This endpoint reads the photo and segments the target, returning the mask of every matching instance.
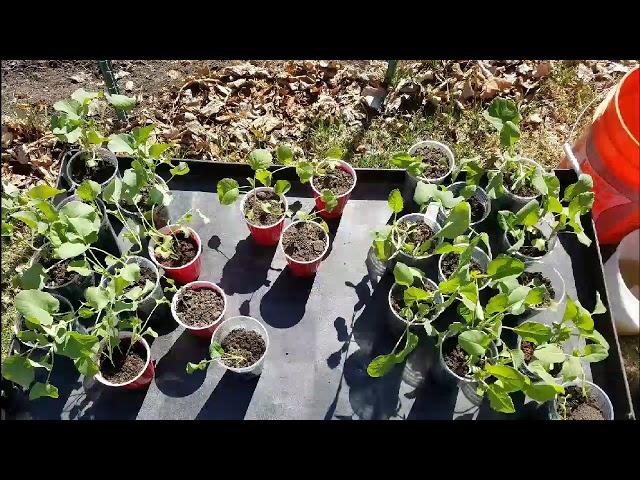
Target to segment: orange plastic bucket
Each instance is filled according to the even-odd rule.
[[[598,238],[601,244],[616,244],[628,233],[640,227],[640,68],[636,67],[625,75],[618,85],[614,88],[596,110],[592,124],[572,148],[582,172],[592,175],[594,183],[595,200],[592,213],[595,221]]]

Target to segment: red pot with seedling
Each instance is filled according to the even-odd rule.
[[[294,276],[303,277],[309,277],[315,274],[318,270],[322,260],[329,248],[329,237],[325,229],[320,224],[310,220],[300,220],[293,222],[284,229],[280,242],[280,247],[286,258],[289,268]]]
[[[209,339],[222,321],[227,307],[226,293],[217,285],[207,281],[195,281],[185,285],[178,290],[174,296],[171,305],[171,312],[174,320],[192,334],[200,337]]]
[[[345,161],[339,160],[334,170],[328,168],[324,175],[320,176],[313,176],[310,181],[313,192],[316,208],[320,216],[326,219],[334,219],[341,216],[346,205],[357,182],[357,177],[355,169]],[[337,201],[337,206],[329,211],[326,210],[327,206],[326,202],[322,199],[322,192],[328,189],[333,192]],[[333,182],[344,182],[344,174],[339,172],[346,172],[351,178],[351,184],[346,191],[340,191],[345,189],[344,183],[337,186],[333,186]]]
[[[245,195],[240,204],[240,209],[249,230],[256,243],[263,246],[274,246],[278,244],[284,227],[288,203],[284,194],[276,192],[272,187],[259,187],[250,191]],[[280,205],[275,205],[277,201]]]
[[[168,242],[167,237],[157,236],[153,236],[149,243],[149,257],[155,264],[164,269],[165,275],[180,284],[186,284],[194,281],[198,279],[201,273],[202,253],[202,245],[201,240],[196,231],[189,227],[182,227],[178,225],[169,225],[158,230],[159,233],[169,237],[171,242],[171,249],[175,253],[167,258],[157,257],[155,251],[161,242]],[[188,236],[184,235],[183,228],[189,232]]]
[[[121,357],[123,353],[125,357],[132,357],[140,364],[140,370],[135,375],[128,372],[125,373],[118,369],[121,363],[125,364],[125,360],[121,359],[115,360],[115,365],[103,354],[107,344],[103,343],[100,352],[101,358],[98,359],[99,371],[95,376],[96,380],[105,386],[121,388],[131,390],[139,390],[147,387],[153,379],[155,375],[155,368],[154,363],[151,358],[150,346],[145,339],[138,335],[134,344],[130,343],[133,336],[132,332],[122,331],[119,332],[120,344],[113,349],[115,353],[117,348]],[[127,358],[126,363],[133,363],[133,360]],[[126,352],[122,352],[125,348]]]

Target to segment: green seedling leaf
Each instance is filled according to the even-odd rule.
[[[107,185],[104,189],[102,197],[105,202],[112,204],[119,204],[120,202],[122,191],[122,181],[118,177],[114,177]]]
[[[213,342],[210,346],[209,353],[211,358],[213,359],[221,357],[225,352],[223,348],[219,342]]]
[[[278,146],[276,151],[277,159],[281,164],[286,165],[290,165],[294,160],[294,155],[291,146],[284,144]]]
[[[505,122],[510,121],[514,124],[518,124],[521,120],[522,117],[518,111],[517,105],[511,100],[500,98],[495,98],[490,105],[487,110],[483,112],[483,116],[494,126],[499,133],[501,131]]]
[[[562,350],[559,345],[553,344],[545,344],[536,348],[533,354],[535,358],[539,360],[544,364],[551,364],[560,363],[564,361],[566,357],[565,353]]]
[[[41,290],[45,285],[48,277],[42,265],[38,263],[33,263],[30,267],[23,272],[20,278],[20,285],[22,289],[31,290],[29,289],[37,290]]]
[[[543,383],[530,383],[524,385],[523,392],[530,398],[540,403],[543,403],[551,400],[555,397],[558,392],[554,386]]]
[[[596,293],[596,305],[593,310],[591,315],[602,314],[607,312],[607,310],[603,303],[599,292],[597,290]]]
[[[434,237],[449,239],[454,239],[458,236],[463,234],[468,230],[470,223],[470,206],[468,202],[461,202],[452,208],[445,224],[439,232]]]
[[[255,172],[255,176],[256,178],[263,186],[268,187],[271,185],[272,175],[268,170],[264,170],[260,169]]]
[[[170,169],[170,173],[173,175],[180,176],[188,174],[190,170],[188,164],[185,162],[179,162],[178,165]]]
[[[458,337],[458,341],[460,345],[465,351],[467,354],[479,357],[484,354],[490,343],[490,337],[485,333],[479,330],[468,330],[461,333]]]
[[[217,187],[217,192],[219,200],[222,205],[229,205],[235,202],[239,195],[239,185],[237,181],[233,179],[229,178],[224,178],[218,182]]]
[[[409,287],[413,286],[414,278],[414,274],[415,270],[401,262],[397,262],[394,268],[393,275],[394,273],[395,282],[401,285]]]
[[[23,290],[18,293],[15,298],[15,306],[19,313],[28,321],[34,324],[45,326],[50,326],[53,322],[53,314],[58,312],[59,308],[59,301],[49,293],[32,289],[30,290]]]
[[[395,360],[395,356],[392,354],[385,355],[381,355],[373,359],[369,364],[367,368],[367,372],[369,376],[375,378],[380,377],[385,375],[396,365]]]
[[[267,169],[272,163],[272,156],[269,150],[263,149],[255,149],[248,155],[247,162],[254,171],[263,170]]]
[[[563,200],[569,202],[579,195],[586,192],[591,192],[593,187],[593,181],[590,175],[586,174],[581,174],[579,177],[577,182],[573,184],[568,186],[565,190]]]
[[[519,140],[520,136],[520,131],[517,125],[510,121],[506,121],[500,131],[500,137],[501,145],[507,148],[512,147]]]
[[[274,192],[279,195],[284,195],[290,190],[291,186],[290,182],[286,180],[277,180],[274,187]]]
[[[29,393],[29,400],[34,400],[43,397],[58,398],[58,391],[57,387],[47,383],[46,384],[38,382],[36,382],[31,389]]]
[[[308,162],[302,161],[298,161],[296,164],[296,172],[302,184],[309,182],[313,176],[314,172],[314,168],[312,164]]]
[[[583,374],[583,369],[579,358],[574,356],[568,356],[563,364],[561,371],[562,378],[566,382],[571,381],[582,376]]]
[[[399,189],[393,189],[389,195],[388,200],[388,204],[391,210],[395,213],[399,213],[403,210],[404,206],[402,196]]]
[[[335,195],[331,190],[325,188],[321,193],[320,199],[324,202],[326,211],[331,212],[337,207],[338,203],[337,197]]]
[[[585,362],[593,363],[601,361],[608,357],[609,353],[608,349],[602,345],[598,344],[587,344],[584,349],[583,352],[582,360],[587,361]]]
[[[31,228],[33,229],[37,228],[38,224],[38,219],[35,213],[28,211],[20,211],[13,213],[9,216],[21,221]]]
[[[125,112],[130,110],[134,108],[136,104],[136,99],[132,97],[128,97],[124,95],[115,94],[113,95],[105,94],[106,97],[109,103],[117,109]]]
[[[97,182],[90,180],[85,180],[76,190],[76,194],[84,201],[90,202],[95,200],[101,192],[101,187]]]
[[[85,252],[90,246],[83,243],[75,243],[67,242],[62,244],[58,247],[55,247],[53,251],[55,256],[61,259],[66,259],[73,258]]]
[[[160,158],[162,154],[168,150],[173,147],[173,144],[163,143],[159,143],[161,144],[154,144],[150,146],[149,151],[149,156],[155,159],[156,159]]]
[[[74,359],[74,364],[79,373],[85,376],[85,378],[93,378],[97,374],[99,370],[97,364],[92,357],[88,356],[82,356]]]
[[[333,146],[326,151],[325,156],[326,159],[342,160],[343,156],[344,156],[345,150],[342,148],[338,146]]]
[[[117,134],[112,136],[109,141],[107,147],[111,152],[115,153],[119,153],[134,154],[134,149],[133,147],[134,141],[131,135],[126,133],[124,134]]]
[[[59,194],[65,192],[65,190],[60,190],[51,186],[44,184],[32,188],[27,192],[27,196],[33,199],[37,199],[44,200],[54,197]]]
[[[540,220],[541,214],[540,206],[537,200],[533,199],[520,209],[515,215],[515,221],[517,225],[531,226],[535,225]]]
[[[507,393],[518,391],[522,389],[525,383],[524,376],[514,368],[504,365],[497,365],[485,364],[484,370],[495,377],[501,382],[502,386]]]
[[[28,389],[31,384],[34,380],[35,376],[34,368],[33,367],[26,357],[18,355],[12,355],[3,360],[2,365],[2,377],[19,385],[24,389]]]
[[[541,345],[547,342],[551,337],[552,333],[551,328],[546,325],[537,322],[527,321],[516,327],[513,331],[521,337],[525,341],[532,342],[537,345]]]
[[[507,277],[518,276],[525,270],[525,264],[520,260],[507,255],[501,254],[489,263],[487,269],[487,273],[493,281],[501,280]]]
[[[191,362],[188,362],[186,368],[186,373],[188,374],[192,374],[196,371],[201,370],[205,370],[208,364],[207,360],[203,360],[196,364]]]
[[[81,104],[89,103],[92,100],[97,98],[101,96],[101,92],[86,92],[83,88],[79,88],[71,94],[71,98]]]
[[[123,278],[131,283],[137,282],[140,277],[140,266],[136,263],[129,263],[124,266],[119,272],[119,276]]]
[[[58,352],[62,355],[72,359],[78,359],[86,357],[92,357],[97,351],[99,347],[99,338],[93,335],[83,334],[71,330],[67,335],[61,350]]]
[[[83,276],[89,276],[93,272],[89,263],[84,258],[79,260],[75,260],[69,263],[68,270],[76,272]]]
[[[61,100],[54,103],[53,107],[56,111],[63,112],[69,120],[78,120],[80,117],[81,103],[74,99],[64,99],[66,100]]]
[[[433,295],[423,289],[411,286],[404,291],[404,299],[405,303],[409,304],[420,301],[425,300]]]
[[[506,413],[515,413],[515,408],[512,400],[505,389],[498,384],[494,383],[495,384],[488,384],[486,388],[486,392],[490,402],[490,407],[497,412]]]
[[[102,310],[110,303],[111,297],[107,289],[100,287],[88,287],[85,291],[85,298],[89,305],[97,310]]]

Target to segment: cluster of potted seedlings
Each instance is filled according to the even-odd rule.
[[[584,380],[583,362],[602,361],[608,354],[608,344],[594,328],[592,315],[606,311],[599,300],[591,313],[565,294],[562,278],[550,268],[542,268],[559,232],[568,229],[589,245],[579,219],[592,205],[591,179],[585,174],[560,197],[559,180],[533,161],[521,159],[515,152],[520,116],[513,102],[497,99],[485,114],[497,129],[506,152],[488,170],[475,158],[456,164],[448,146],[428,140],[392,157],[393,164],[408,170],[404,193],[409,192],[421,211],[400,216],[406,203],[400,190],[390,192],[388,203],[394,215],[391,223],[375,231],[372,250],[383,270],[393,274],[395,282],[389,292],[389,321],[399,339],[391,352],[370,362],[368,374],[378,378],[406,359],[419,342],[419,330],[437,338],[441,378],[456,382],[480,398],[486,395],[495,411],[514,413],[512,394],[519,391],[536,402],[550,402],[552,418],[612,418],[611,406],[603,391]],[[63,171],[73,194],[58,203],[55,198],[66,191],[43,184],[24,193],[3,185],[2,236],[11,236],[15,222],[22,222],[34,232],[34,257],[20,279],[22,290],[14,300],[20,316],[14,331],[21,347],[3,362],[3,376],[28,391],[31,399],[59,394],[50,380],[56,354],[71,358],[79,372],[108,386],[132,389],[147,387],[155,374],[147,337],[157,336],[148,324],[157,307],[167,304],[175,321],[195,335],[210,339],[209,359],[186,365],[187,374],[206,368],[211,361],[240,374],[259,375],[270,341],[265,327],[252,317],[236,316],[226,319],[227,301],[224,291],[212,282],[199,281],[203,243],[190,225],[194,213],[209,221],[200,211],[189,211],[173,222],[166,209],[173,199],[168,184],[174,176],[189,173],[186,163],[173,164],[168,155],[173,145],[154,142],[152,124],[107,138],[100,134],[91,116],[105,95],[77,90],[70,99],[54,104],[53,133],[62,140],[79,147]],[[274,159],[270,150],[256,149],[246,159],[254,173],[245,186],[228,177],[217,183],[217,195],[222,205],[232,205],[244,193],[239,207],[251,235],[258,245],[280,247],[294,276],[314,276],[329,247],[328,227],[324,220],[340,217],[358,180],[354,169],[341,159],[343,152],[332,148],[322,160],[295,159],[291,147],[281,144],[274,153],[282,167],[269,171]],[[278,170],[293,167],[302,183],[311,183],[316,211],[291,213],[285,196],[291,186],[287,180],[273,180]],[[494,207],[502,231],[504,252],[494,258],[483,224]],[[525,319],[534,311],[555,311],[567,298],[563,319],[548,325]],[[120,222],[133,248],[121,255],[110,223],[109,214]],[[105,97],[116,108],[131,109],[136,100],[116,95]],[[437,324],[443,310],[455,307],[459,320],[444,326]],[[117,167],[116,152],[134,157],[130,168],[121,175]],[[426,278],[426,267],[438,257],[438,279]],[[155,173],[160,164],[168,164],[172,176],[166,182]],[[518,335],[518,344],[511,347],[500,337],[508,330]],[[569,338],[579,337],[585,346],[568,351]],[[465,180],[442,186],[464,172]],[[492,290],[488,301],[480,292]],[[175,293],[170,302],[164,294]]]

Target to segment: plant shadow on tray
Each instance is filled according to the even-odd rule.
[[[303,278],[297,277],[292,274],[287,267],[280,274],[263,297],[260,304],[260,314],[262,318],[266,323],[275,328],[289,328],[297,324],[305,314],[306,306],[315,278],[316,277]]]
[[[190,375],[185,375],[185,365],[190,362],[196,363],[206,356],[209,348],[209,343],[197,337],[188,331],[184,331],[177,339],[165,355],[157,362],[155,382],[159,390],[164,394],[171,397],[184,397],[190,395],[201,387],[206,377],[206,370],[199,370]]]
[[[250,378],[244,378],[233,372],[226,371],[220,380],[209,398],[196,417],[196,420],[240,420],[244,419],[260,377]]]
[[[268,273],[271,268],[273,257],[276,251],[276,247],[265,247],[257,245],[251,237],[249,236],[237,243],[235,253],[224,265],[220,285],[227,295],[233,295],[237,293],[244,294],[253,293],[263,286],[270,286],[271,282],[267,279]]]

